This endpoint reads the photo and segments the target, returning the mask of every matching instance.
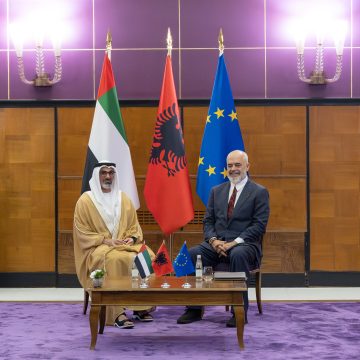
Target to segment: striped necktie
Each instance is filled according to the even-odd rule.
[[[228,219],[231,217],[233,212],[236,198],[237,190],[235,185],[232,194],[228,203],[227,215]]]

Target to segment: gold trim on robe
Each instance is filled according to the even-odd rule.
[[[79,281],[84,288],[92,270],[104,268],[105,264],[106,274],[107,278],[115,278],[131,274],[131,269],[134,257],[139,251],[143,242],[143,236],[141,228],[137,218],[137,213],[129,197],[122,191],[121,202],[121,216],[116,239],[124,239],[132,236],[137,238],[136,243],[132,245],[109,246],[102,243],[104,238],[111,239],[112,237],[103,220],[90,197],[87,193],[82,194],[77,203],[75,209],[73,229],[74,250],[76,270]],[[123,307],[119,306],[107,306],[106,323],[113,326],[116,317],[123,311]],[[134,306],[130,310],[147,310],[144,307]],[[148,250],[152,260],[155,256],[149,247]]]

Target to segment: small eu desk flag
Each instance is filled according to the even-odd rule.
[[[173,263],[173,266],[176,276],[179,277],[191,274],[195,272],[195,269],[193,264],[185,242],[184,242],[178,254]]]
[[[244,145],[235,107],[223,53],[219,57],[212,95],[209,108],[204,131],[199,159],[196,190],[203,203],[207,204],[210,191],[212,187],[227,181],[227,173],[226,158],[229,152],[236,150],[240,150],[244,151]]]

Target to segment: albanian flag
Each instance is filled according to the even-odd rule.
[[[184,145],[183,133],[179,117],[179,112],[172,69],[171,58],[169,54],[166,59],[165,69],[159,106],[146,178],[144,190],[144,195],[147,206],[162,230],[166,234],[171,233],[183,226],[193,219],[194,213],[190,184]]]
[[[158,251],[155,258],[152,263],[152,267],[156,275],[159,276],[165,275],[170,273],[174,271],[170,257],[164,241],[163,242]]]

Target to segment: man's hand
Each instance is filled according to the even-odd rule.
[[[221,256],[227,257],[227,252],[232,248],[238,244],[235,241],[227,242],[220,240],[214,240],[211,245],[216,252]]]
[[[125,239],[124,238],[123,243],[126,245],[133,245],[135,241],[134,240],[133,238],[129,237]]]
[[[109,246],[114,246],[114,247],[122,245],[132,245],[134,244],[134,240],[131,238],[127,238],[123,240],[119,239],[105,239],[103,240],[103,244],[105,244]]]
[[[226,251],[224,248],[225,241],[219,240],[217,239],[213,241],[211,245],[215,251],[220,255],[218,256],[227,256]]]
[[[230,241],[232,242],[225,242],[223,246],[225,252],[229,251],[232,247],[236,246],[238,244],[234,241]]]
[[[104,244],[109,246],[113,246],[112,239],[108,239],[104,238],[102,242]]]

